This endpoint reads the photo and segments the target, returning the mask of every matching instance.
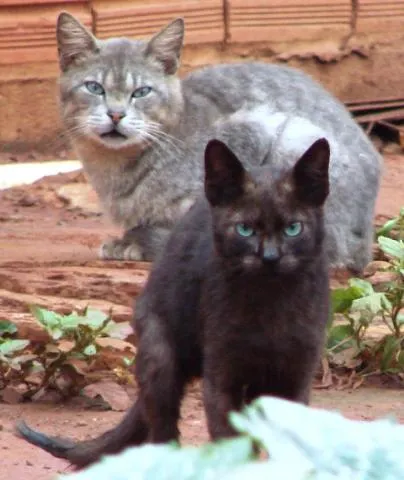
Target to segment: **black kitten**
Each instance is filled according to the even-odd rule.
[[[179,434],[177,425],[185,386],[193,377],[203,376],[204,401],[211,438],[231,436],[234,432],[228,421],[228,413],[261,395],[273,395],[308,404],[311,381],[320,357],[328,311],[328,270],[323,249],[323,205],[328,194],[329,144],[322,138],[313,144],[297,162],[292,170],[276,172],[265,167],[247,172],[241,163],[225,144],[215,140],[210,141],[205,152],[205,198],[198,202],[175,228],[160,259],[155,264],[144,291],[136,302],[135,327],[138,339],[138,355],[136,361],[136,374],[139,386],[139,397],[118,427],[95,439],[79,443],[47,437],[20,423],[19,432],[29,441],[81,468],[95,461],[103,454],[117,452],[125,447],[146,442],[164,442],[177,439]]]

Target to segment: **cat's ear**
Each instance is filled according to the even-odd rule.
[[[174,74],[177,70],[179,66],[181,52],[183,44],[184,32],[184,22],[182,18],[178,18],[169,24],[149,41],[146,50],[146,55],[155,59],[164,66],[164,72],[169,75]]]
[[[208,142],[205,151],[205,182],[204,184],[206,197],[212,206],[223,205],[231,202],[243,194],[246,184],[248,180],[248,176],[242,164],[233,152],[221,141],[214,139]]]
[[[321,138],[312,144],[296,163],[293,171],[293,175],[296,192],[299,200],[307,204],[315,206],[321,206],[325,201],[329,192],[329,177],[328,173],[330,156],[330,147],[328,142],[325,138]]]
[[[82,61],[90,55],[98,52],[99,50],[96,38],[73,16],[67,12],[63,12],[58,16],[56,31],[60,67],[62,71],[66,71],[72,64]]]

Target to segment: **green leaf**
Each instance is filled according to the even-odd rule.
[[[131,449],[121,454],[119,465],[124,467],[121,472],[117,465],[116,460],[110,460],[114,457],[106,457],[81,473],[77,474],[77,479],[82,477],[87,479],[91,478],[117,480],[118,478],[127,480],[131,478],[141,480],[218,480],[238,466],[244,465],[253,457],[251,439],[244,437],[204,445],[200,447],[188,447],[180,448],[176,445],[171,444],[165,445],[144,445],[140,447]],[[76,478],[74,473],[71,478]]]
[[[92,356],[96,354],[97,353],[97,349],[95,345],[94,344],[90,344],[83,349],[83,353],[88,356]]]
[[[13,355],[16,352],[22,350],[27,347],[30,343],[30,341],[28,340],[12,339],[8,339],[0,343],[0,354],[7,356]]]
[[[402,350],[401,350],[398,355],[397,358],[397,362],[401,368],[401,371],[403,371],[404,367],[404,351]]]
[[[400,313],[402,312],[398,313],[396,317],[396,321],[397,325],[403,325],[404,323],[404,313]]]
[[[377,237],[382,236],[384,236],[392,231],[397,225],[399,221],[399,217],[396,217],[389,220],[378,230],[377,229],[376,235]]]
[[[125,366],[129,367],[133,365],[135,361],[136,356],[134,356],[130,358],[128,357],[123,357],[123,362],[125,365]]]
[[[373,315],[377,315],[377,314],[387,310],[391,309],[391,304],[384,292],[379,292],[354,300],[351,308],[352,312],[370,311]]]
[[[51,329],[55,327],[60,325],[62,318],[62,316],[52,311],[47,310],[35,305],[31,305],[30,308],[31,312],[40,323],[45,326],[46,329]]]
[[[7,334],[7,335],[11,335],[16,334],[18,330],[16,325],[12,322],[8,320],[0,320],[0,337],[1,337]]]
[[[379,245],[383,252],[392,257],[397,259],[401,261],[404,260],[404,242],[401,240],[396,240],[386,237],[380,236],[378,240]]]
[[[383,347],[382,357],[380,364],[381,371],[383,372],[390,368],[392,363],[395,358],[395,355],[398,347],[400,346],[401,340],[400,338],[397,338],[391,335],[386,337]]]
[[[108,336],[112,338],[120,339],[121,340],[125,340],[129,335],[133,334],[133,329],[128,321],[118,323],[112,320],[110,320],[106,326],[101,330],[100,334]]]
[[[349,324],[340,324],[342,325],[337,325],[331,328],[328,334],[327,339],[327,349],[331,349],[340,343],[344,340],[346,340],[354,335],[354,328]],[[342,345],[338,348],[334,350],[336,352],[350,347],[352,343],[348,341]]]
[[[57,327],[55,328],[49,328],[47,329],[49,333],[54,340],[58,340],[63,336],[63,332],[61,328]]]
[[[253,457],[251,439],[245,437],[203,445],[201,448],[189,447],[174,450],[167,458],[165,462],[160,461],[154,456],[154,465],[147,468],[147,475],[143,478],[156,479],[207,480],[210,478],[221,478],[221,474],[226,473],[228,470],[245,463]]]
[[[356,288],[362,292],[362,296],[374,294],[374,289],[371,283],[362,279],[356,278],[351,278],[349,281],[349,286],[355,288]]]
[[[331,308],[333,313],[346,313],[350,308],[354,300],[363,296],[362,290],[354,286],[346,288],[338,288],[331,291]]]
[[[109,315],[108,315],[101,311],[88,308],[86,312],[86,316],[84,318],[85,324],[86,324],[91,327],[92,330],[96,330],[102,327],[102,325],[110,319]]]
[[[83,322],[83,317],[76,313],[77,312],[73,312],[68,315],[62,317],[61,322],[61,327],[64,331],[75,330],[77,329],[79,325]]]

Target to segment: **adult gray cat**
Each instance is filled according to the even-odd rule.
[[[326,204],[326,249],[331,265],[361,271],[370,259],[374,205],[377,194],[382,161],[369,140],[344,107],[318,84],[303,73],[287,67],[257,63],[221,65],[201,69],[190,74],[182,81],[176,76],[183,42],[184,26],[182,19],[177,19],[148,41],[124,39],[98,40],[71,15],[63,12],[58,18],[57,35],[61,72],[60,86],[62,118],[87,175],[105,208],[115,222],[125,229],[124,237],[105,243],[100,250],[104,259],[138,259],[153,260],[162,247],[172,226],[190,208],[201,189],[203,178],[202,158],[204,146],[209,138],[215,137],[224,141],[247,166],[282,163],[290,167],[316,139],[326,137],[331,147],[331,165],[330,170],[331,192]]]

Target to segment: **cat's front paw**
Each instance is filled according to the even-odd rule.
[[[128,242],[118,238],[113,239],[105,242],[101,245],[99,253],[99,257],[104,260],[128,260],[139,261],[143,260],[143,253],[140,247],[134,243],[128,243]]]

